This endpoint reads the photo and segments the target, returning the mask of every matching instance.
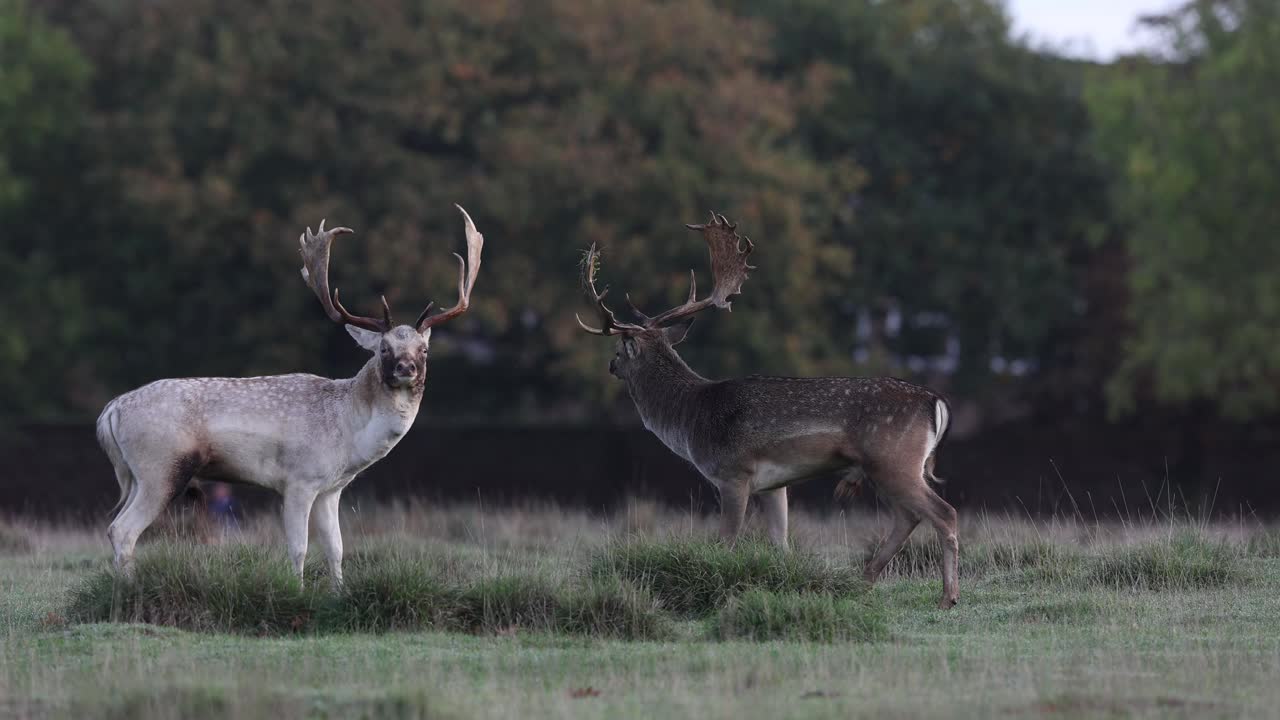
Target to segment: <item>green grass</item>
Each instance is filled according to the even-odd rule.
[[[314,566],[308,566],[305,584],[296,580],[280,549],[245,544],[211,548],[170,542],[147,548],[137,556],[132,578],[102,566],[74,586],[62,614],[71,621],[146,623],[194,631],[277,635],[306,633],[447,631],[481,633],[528,631],[640,639],[669,636],[671,623],[647,591],[615,576],[586,577],[553,585],[547,577],[530,574],[464,577],[443,567],[439,557],[418,548],[375,548],[354,554],[346,566],[343,586],[335,591]]]
[[[954,610],[938,611],[939,578],[903,564],[870,590],[857,581],[867,548],[861,540],[868,518],[792,518],[799,550],[787,555],[750,542],[732,551],[699,540],[705,531],[679,516],[644,517],[648,533],[625,541],[604,525],[559,509],[514,515],[466,509],[476,524],[429,534],[445,511],[433,511],[432,521],[384,534],[367,514],[348,523],[347,585],[335,594],[315,556],[303,588],[289,574],[277,539],[250,537],[247,544],[197,546],[161,540],[142,549],[136,587],[126,587],[107,570],[109,553],[97,527],[77,535],[41,530],[23,553],[0,555],[0,717],[212,718],[217,717],[325,718],[920,717],[1268,717],[1280,703],[1280,559],[1264,551],[1268,531],[1226,526],[1068,528],[1064,531],[1015,523],[962,528],[962,599]],[[580,531],[557,542],[548,539],[565,522]],[[541,538],[528,548],[517,543],[524,532]]]
[[[597,577],[616,575],[648,589],[664,607],[685,616],[703,616],[716,610],[735,596],[753,590],[825,594],[841,598],[866,591],[859,569],[832,564],[805,550],[786,552],[759,541],[743,541],[733,548],[714,542],[640,542],[615,543],[598,553],[591,566],[591,573]]]
[[[1260,558],[1280,558],[1280,528],[1268,528],[1250,535],[1246,545],[1247,552],[1250,556]]]
[[[1247,577],[1240,565],[1240,549],[1223,542],[1210,540],[1192,531],[1185,531],[1170,539],[1150,542],[1134,547],[1125,547],[1107,550],[1091,569],[1089,579],[1098,584],[1111,587],[1141,590],[1185,590],[1216,587],[1244,582]]]
[[[887,621],[883,602],[874,596],[863,598],[839,598],[824,594],[778,593],[761,590],[752,590],[733,598],[717,613],[711,626],[711,636],[716,639],[779,640],[824,642],[877,640],[887,636]]]
[[[28,536],[19,528],[0,519],[0,556],[7,555],[22,555],[32,552],[32,545]]]
[[[1077,548],[1067,545],[1055,544],[1039,538],[1020,542],[994,541],[964,543],[961,548],[960,576],[962,580],[982,579],[995,574],[1023,571],[1041,579],[1064,578],[1071,577],[1080,569],[1083,556]],[[941,546],[931,535],[923,539],[907,543],[891,562],[887,570],[890,574],[912,578],[932,578],[940,575],[942,564]]]

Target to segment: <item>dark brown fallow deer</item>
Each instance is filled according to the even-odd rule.
[[[669,449],[694,465],[720,492],[722,539],[734,542],[743,524],[749,496],[756,495],[761,504],[772,541],[787,546],[787,486],[823,475],[842,472],[841,491],[856,490],[866,477],[891,509],[894,521],[890,534],[866,564],[865,577],[873,583],[923,519],[935,528],[943,547],[941,608],[951,608],[958,600],[958,546],[956,510],[930,487],[936,450],[947,432],[949,404],[935,391],[897,379],[853,377],[799,378],[752,376],[715,382],[689,369],[673,347],[686,337],[694,314],[711,307],[728,309],[752,267],[746,263],[754,244],[736,232],[736,225],[714,212],[709,223],[686,226],[700,233],[709,246],[713,285],[711,295],[699,301],[692,272],[687,302],[651,317],[632,307],[640,322],[620,322],[603,301],[608,290],[595,290],[600,255],[594,244],[583,259],[583,283],[601,321],[599,329],[578,321],[591,334],[619,337],[609,372],[624,381],[643,422]]]

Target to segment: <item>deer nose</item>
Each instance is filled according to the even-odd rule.
[[[395,367],[395,374],[398,376],[406,376],[411,377],[416,375],[416,367],[413,363],[404,361],[398,361]]]

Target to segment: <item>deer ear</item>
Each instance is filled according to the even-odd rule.
[[[667,339],[672,346],[677,345],[685,339],[689,330],[694,322],[694,318],[689,318],[688,320],[668,327],[664,329],[665,334]]]
[[[429,344],[430,341],[432,328],[428,327],[419,333],[423,340]]]
[[[347,324],[345,329],[361,347],[371,352],[376,352],[380,346],[382,334]]]

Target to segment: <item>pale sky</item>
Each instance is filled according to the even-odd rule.
[[[1118,54],[1144,46],[1151,38],[1135,29],[1137,18],[1141,15],[1162,12],[1181,4],[1178,0],[1004,0],[1012,19],[1015,34],[1028,36],[1037,44],[1047,43],[1067,55],[1107,61]]]

